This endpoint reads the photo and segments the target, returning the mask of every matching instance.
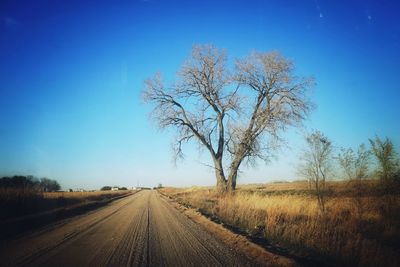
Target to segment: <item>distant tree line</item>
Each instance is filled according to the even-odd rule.
[[[60,190],[61,186],[56,180],[43,177],[44,178],[38,178],[30,175],[26,176],[16,175],[11,177],[7,177],[7,176],[0,178],[0,188],[7,188],[22,189],[39,191],[44,192],[50,192]]]

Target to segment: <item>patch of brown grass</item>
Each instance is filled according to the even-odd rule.
[[[330,193],[326,203],[326,212],[322,214],[312,191],[308,190],[307,182],[269,184],[265,185],[241,186],[234,194],[220,195],[210,188],[196,188],[182,189],[166,188],[161,191],[182,203],[202,210],[217,217],[226,224],[238,227],[246,231],[251,235],[264,238],[276,245],[290,249],[291,253],[299,255],[309,255],[337,265],[358,266],[399,266],[400,241],[400,195],[382,195],[376,187],[376,181],[364,181],[363,194],[355,194],[358,190],[353,183],[345,182],[333,182],[328,184]]]
[[[118,196],[126,194],[131,191],[125,190],[119,190],[117,191],[99,191],[77,192],[44,192],[43,195],[45,199],[64,198],[68,199],[89,200],[100,200],[106,198]]]
[[[85,203],[87,202],[100,201],[127,194],[131,192],[130,190],[112,191],[77,192],[41,192],[32,188],[0,188],[0,209],[1,207],[0,219],[4,219],[21,216],[38,213],[51,210]]]

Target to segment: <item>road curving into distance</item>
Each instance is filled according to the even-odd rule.
[[[145,190],[113,202],[107,206],[77,217],[66,220],[62,223],[44,228],[19,239],[0,244],[0,257],[2,266],[252,266],[256,265],[244,256],[240,255],[213,236],[203,228],[189,219],[183,214],[177,210],[162,196],[155,190]]]

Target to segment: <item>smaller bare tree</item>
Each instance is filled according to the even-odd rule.
[[[363,181],[363,179],[367,177],[369,169],[370,157],[371,151],[367,150],[364,144],[360,144],[356,154],[351,148],[345,149],[343,147],[337,157],[339,164],[343,169],[354,188],[354,194],[353,201],[357,210],[358,216],[361,219],[365,211],[363,199],[366,196],[365,191],[365,187]]]
[[[360,144],[356,153],[350,148],[342,148],[340,153],[337,156],[340,167],[341,166],[349,180],[360,180],[367,177],[368,172],[369,168],[370,156],[370,151],[366,149],[365,144]]]
[[[378,165],[377,173],[380,179],[382,188],[385,193],[393,193],[400,190],[400,161],[396,152],[394,146],[392,142],[389,138],[385,138],[385,141],[376,136],[375,139],[369,139],[371,146],[372,153],[375,157]]]
[[[332,143],[325,135],[318,131],[315,131],[307,136],[306,139],[307,148],[304,151],[301,159],[302,163],[299,168],[299,172],[313,185],[315,190],[319,206],[322,212],[326,211],[325,210],[325,206],[326,182],[328,175],[331,170],[332,156]]]
[[[397,154],[394,148],[392,141],[386,137],[385,140],[381,140],[377,135],[374,139],[369,139],[371,146],[372,152],[376,159],[378,164],[378,174],[382,181],[387,181],[391,180],[395,177],[399,167],[399,159],[397,158]]]

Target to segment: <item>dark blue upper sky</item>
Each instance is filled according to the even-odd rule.
[[[141,103],[140,96],[144,79],[159,70],[171,81],[194,44],[212,43],[227,50],[231,59],[244,56],[253,50],[278,50],[295,62],[298,74],[315,76],[317,83],[313,98],[318,107],[306,123],[307,129],[319,129],[331,138],[337,146],[356,146],[376,134],[391,137],[397,146],[400,142],[399,106],[400,34],[399,4],[394,1],[200,1],[164,1],[158,0],[136,1],[35,1],[1,0],[0,8],[0,175],[19,173],[58,178],[64,187],[84,187],[95,188],[105,184],[129,185],[142,184],[153,185],[159,182],[176,185],[214,184],[212,172],[198,162],[207,161],[207,155],[198,155],[193,147],[188,148],[186,161],[175,168],[171,162],[170,140],[173,132],[158,132],[147,116],[150,108]],[[292,130],[287,135],[290,148],[282,150],[278,160],[267,166],[261,164],[256,170],[245,169],[238,182],[265,182],[269,180],[295,178],[296,154],[301,145],[301,133]]]

